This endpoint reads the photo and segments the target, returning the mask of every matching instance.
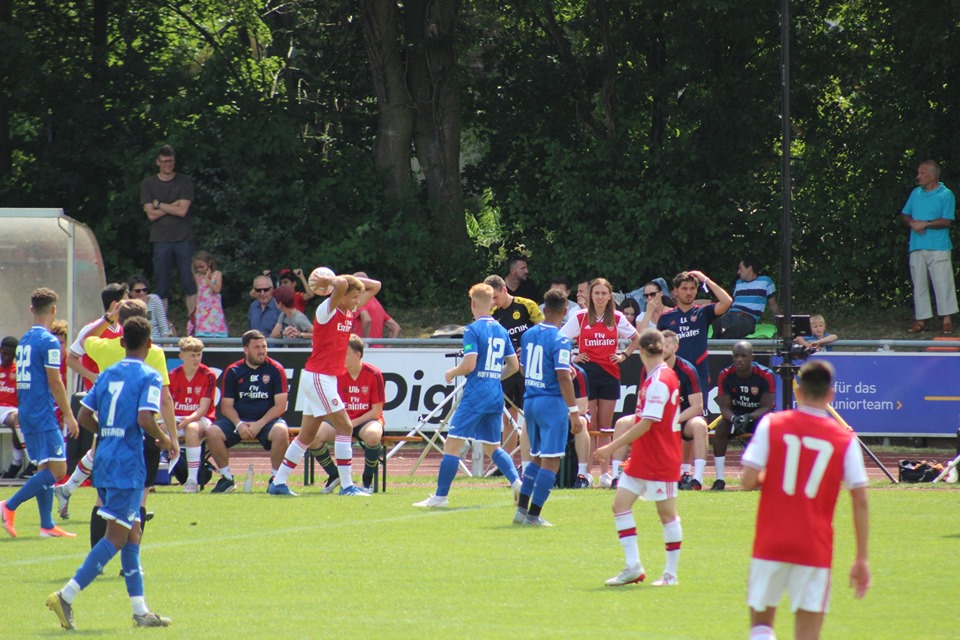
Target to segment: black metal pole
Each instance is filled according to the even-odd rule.
[[[784,410],[792,408],[793,402],[793,380],[795,368],[790,354],[793,340],[792,313],[792,289],[791,285],[792,261],[791,192],[792,188],[790,167],[791,161],[790,86],[790,25],[789,0],[781,0],[781,98],[782,150],[782,206],[781,229],[781,309],[784,320],[781,324],[782,352],[783,361],[780,367],[780,375],[782,379],[782,392],[781,405]]]

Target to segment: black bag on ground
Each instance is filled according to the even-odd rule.
[[[899,460],[899,478],[900,482],[914,483],[927,482],[931,482],[943,471],[933,466],[927,461]]]

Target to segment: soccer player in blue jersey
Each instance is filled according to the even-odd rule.
[[[514,523],[536,526],[552,526],[541,517],[542,509],[556,481],[556,475],[566,448],[568,428],[576,435],[582,428],[570,372],[570,340],[558,331],[566,311],[566,298],[561,291],[552,288],[544,296],[544,320],[526,331],[521,338],[521,353],[525,382],[524,406],[531,460],[524,471]]]
[[[484,451],[494,462],[501,472],[511,483],[515,499],[519,499],[520,483],[510,455],[500,447],[502,426],[503,396],[500,380],[518,372],[519,364],[507,331],[490,316],[494,291],[489,285],[480,283],[470,288],[471,308],[475,321],[465,328],[463,340],[463,357],[459,365],[446,371],[445,378],[448,384],[461,375],[466,377],[462,398],[451,420],[440,466],[437,489],[435,494],[412,506],[429,508],[448,506],[448,492],[459,467],[461,453],[465,439],[472,439],[483,444]]]
[[[127,357],[100,373],[94,386],[81,402],[79,421],[82,426],[98,435],[93,478],[102,506],[98,513],[109,521],[106,535],[91,550],[74,576],[64,587],[47,598],[46,604],[57,616],[63,629],[75,629],[72,606],[77,595],[99,575],[110,560],[119,552],[127,590],[133,609],[134,625],[145,627],[170,626],[171,619],[150,612],[145,602],[139,550],[141,534],[140,508],[146,474],[143,446],[143,432],[157,439],[159,448],[171,450],[172,444],[166,432],[156,422],[155,416],[160,410],[162,380],[160,374],[143,363],[151,345],[151,326],[147,318],[135,317],[124,322],[122,337]]]
[[[58,339],[48,330],[56,315],[57,294],[49,288],[38,288],[31,295],[31,311],[34,317],[34,325],[21,339],[15,350],[19,421],[27,451],[39,470],[9,499],[0,503],[0,516],[4,528],[11,536],[16,537],[15,521],[16,509],[25,501],[35,497],[40,512],[41,537],[77,537],[55,526],[52,516],[54,484],[65,476],[67,470],[65,441],[56,417],[54,402],[60,408],[69,434],[75,438],[79,431],[60,373],[61,352]]]
[[[708,329],[713,320],[723,315],[731,306],[732,298],[725,290],[700,271],[683,271],[673,278],[673,294],[678,306],[662,313],[657,323],[657,329],[661,331],[669,329],[676,333],[680,341],[677,356],[695,365],[699,374],[701,390],[705,398],[709,396],[710,385],[709,380],[707,337]],[[700,283],[717,297],[718,303],[699,305],[694,304]]]

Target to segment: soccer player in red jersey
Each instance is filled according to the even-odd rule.
[[[312,350],[302,375],[305,403],[300,434],[289,445],[275,480],[268,488],[268,493],[275,495],[295,495],[286,484],[287,479],[309,448],[324,421],[331,423],[336,431],[334,451],[341,486],[340,495],[368,496],[352,483],[352,442],[353,426],[338,392],[337,379],[345,370],[345,362],[355,311],[369,301],[380,289],[380,281],[347,275],[321,276],[310,283],[316,291],[323,291],[329,286],[334,287],[330,297],[319,305],[316,313],[312,338]]]
[[[204,343],[196,337],[188,336],[179,341],[179,355],[184,364],[169,372],[171,395],[173,399],[178,436],[184,438],[188,473],[188,478],[183,488],[183,493],[198,493],[198,473],[201,460],[201,441],[206,436],[206,431],[216,419],[215,401],[217,374],[201,362]]]
[[[0,424],[9,427],[13,432],[14,454],[11,464],[8,470],[2,474],[1,478],[14,478],[20,471],[24,456],[24,448],[19,430],[15,353],[20,340],[13,336],[8,336],[3,338],[0,348]]]
[[[677,483],[679,479],[682,449],[679,416],[679,382],[675,373],[664,361],[664,336],[656,329],[646,329],[639,338],[641,360],[648,374],[638,390],[635,424],[608,444],[595,452],[595,457],[603,464],[618,448],[632,443],[629,459],[619,482],[612,507],[620,543],[625,553],[626,567],[616,576],[605,581],[607,586],[620,586],[643,581],[646,576],[640,559],[632,507],[638,497],[655,503],[662,526],[666,552],[666,566],[661,578],[653,582],[653,586],[672,586],[678,583],[677,572],[682,536],[680,519],[676,511]]]
[[[385,386],[382,372],[379,368],[362,360],[365,346],[361,337],[353,333],[349,339],[349,346],[346,357],[344,373],[337,377],[338,393],[345,403],[347,413],[353,428],[353,435],[361,444],[365,453],[365,464],[362,476],[363,490],[372,494],[372,482],[378,466],[381,441],[384,427],[383,406],[385,402]],[[331,493],[340,483],[338,468],[331,458],[327,444],[335,442],[336,430],[330,422],[324,421],[310,449],[329,476],[322,493]]]
[[[864,596],[871,579],[867,555],[868,529],[867,478],[858,442],[853,433],[830,418],[827,409],[833,397],[834,369],[823,360],[810,360],[800,369],[797,396],[799,409],[770,414],[762,418],[742,459],[741,485],[748,490],[759,487],[761,491],[748,585],[747,602],[750,609],[751,640],[776,640],[773,627],[776,610],[784,592],[788,592],[795,617],[795,639],[818,639],[829,603],[833,540],[832,520],[841,482],[845,483],[852,496],[856,553],[849,580],[857,599]]]

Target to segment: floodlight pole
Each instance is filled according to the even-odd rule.
[[[789,0],[780,0],[781,60],[781,101],[782,147],[782,206],[781,229],[781,272],[782,320],[780,330],[782,341],[782,362],[778,368],[782,381],[781,407],[785,410],[793,407],[793,381],[796,368],[790,355],[793,339],[792,312],[792,289],[791,285],[792,263],[791,193],[792,185],[790,168],[791,156],[790,83],[790,25]]]

